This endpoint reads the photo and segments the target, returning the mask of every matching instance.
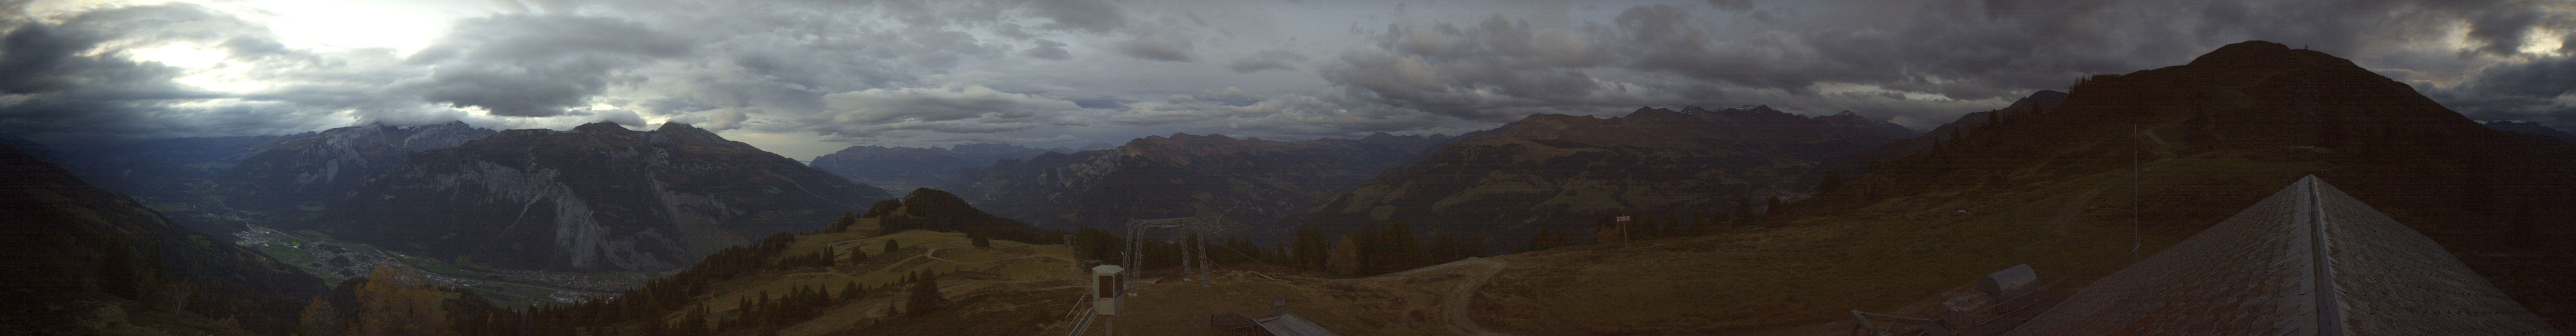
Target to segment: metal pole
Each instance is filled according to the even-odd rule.
[[[2133,144],[2132,157],[2132,180],[2133,192],[2132,203],[2133,246],[2132,250],[2133,258],[2137,255],[2142,246],[2142,226],[2140,222],[2140,200],[2143,196],[2139,184],[2139,180],[2142,173],[2140,165],[2139,153],[2142,145],[2139,141],[2139,133],[2137,126],[2132,124],[2132,140]]]
[[[1135,263],[1134,249],[1137,240],[1135,223],[1130,222],[1127,227],[1125,240],[1122,244],[1121,249],[1121,259],[1123,266],[1129,268],[1126,270],[1122,270],[1117,277],[1122,286],[1120,291],[1122,295],[1128,289],[1132,282],[1129,278],[1129,273],[1140,266]]]
[[[1197,247],[1197,256],[1199,259],[1199,272],[1203,274],[1201,283],[1203,287],[1210,287],[1209,282],[1214,273],[1209,269],[1212,261],[1209,257],[1206,247],[1205,236],[1202,236]]]
[[[1181,259],[1180,264],[1185,277],[1195,280],[1203,281],[1192,266],[1194,262],[1192,252],[1190,248],[1191,240],[1183,240],[1179,249]],[[1191,239],[1196,237],[1187,237]]]

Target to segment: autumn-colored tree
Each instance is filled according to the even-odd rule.
[[[1607,212],[1596,217],[1593,227],[1589,232],[1592,237],[1589,244],[1604,244],[1620,242],[1623,236],[1623,229],[1626,223],[1619,221],[1619,216]],[[1623,217],[1636,218],[1635,214]]]
[[[1325,268],[1328,272],[1338,275],[1350,275],[1358,270],[1360,261],[1357,244],[1351,236],[1345,235],[1339,242],[1332,246],[1327,253]]]
[[[371,271],[370,280],[355,292],[361,309],[350,325],[350,336],[439,335],[453,334],[441,305],[442,297],[417,271],[402,265],[384,264]]]
[[[338,336],[343,329],[339,313],[329,302],[322,297],[317,296],[300,312],[297,333],[303,336]]]

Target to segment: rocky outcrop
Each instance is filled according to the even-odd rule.
[[[888,197],[881,189],[849,181],[687,124],[671,123],[652,131],[632,131],[611,123],[591,123],[564,132],[539,129],[506,131],[462,145],[413,153],[403,165],[365,178],[319,220],[305,224],[345,238],[424,255],[513,268],[660,270],[678,268],[708,252],[775,232],[821,229],[839,215],[864,211],[869,203]]]

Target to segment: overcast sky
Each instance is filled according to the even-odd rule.
[[[562,128],[605,119],[643,130],[669,120],[694,124],[793,158],[806,159],[852,145],[936,146],[999,141],[1037,147],[1076,146],[1179,132],[1290,140],[1392,134],[1456,133],[1487,128],[1535,113],[1618,115],[1640,107],[1765,105],[1816,116],[1845,110],[1925,129],[1969,112],[1997,108],[2034,90],[2063,89],[2083,74],[2120,73],[2179,64],[2224,44],[2261,39],[2333,53],[2403,82],[2478,120],[2530,120],[2576,130],[2575,1],[2196,1],[1927,0],[1481,1],[1159,0],[769,1],[394,0],[0,1],[0,132],[44,140],[282,134],[370,123],[416,125],[460,120],[483,128]]]

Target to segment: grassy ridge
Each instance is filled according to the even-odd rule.
[[[2072,290],[2182,239],[2231,214],[2205,211],[2146,218],[2139,252],[2131,252],[2129,177],[2125,170],[2057,181],[1909,196],[1795,220],[1782,226],[1719,235],[1646,241],[1633,246],[1591,245],[1507,256],[1514,266],[1483,291],[1476,310],[1485,326],[1522,334],[1642,333],[1743,333],[1815,331],[1818,325],[1836,326],[1848,321],[1850,309],[1928,316],[1933,303],[1966,289],[1978,276],[2018,264],[2030,264],[2042,272],[2069,278],[2052,289]],[[2182,208],[2198,202],[2249,204],[2309,168],[2310,164],[2250,160],[2212,152],[2200,158],[2148,165],[2144,187],[2144,208]]]
[[[1077,289],[1082,273],[1076,270],[1074,249],[1064,245],[1040,245],[994,240],[989,248],[976,248],[966,234],[915,230],[873,237],[875,219],[861,219],[860,227],[844,232],[798,236],[781,255],[795,257],[828,248],[840,251],[841,263],[831,267],[814,267],[761,273],[713,283],[708,294],[698,301],[718,316],[740,309],[739,303],[746,299],[757,300],[764,292],[775,298],[799,287],[823,287],[837,294],[851,281],[870,289],[863,300],[838,304],[815,319],[780,329],[780,335],[822,335],[854,329],[879,330],[877,324],[894,323],[883,327],[928,326],[941,316],[987,314],[990,310],[1039,309],[1052,310],[1059,314],[1069,308]],[[887,313],[902,305],[907,288],[901,281],[908,275],[924,271],[938,273],[944,294],[956,308],[953,314],[889,319]],[[852,247],[869,254],[864,261],[849,260]],[[886,240],[895,240],[902,246],[893,252],[882,250]],[[1008,316],[1026,319],[1038,315],[1033,313]],[[1062,291],[1061,295],[1038,295],[1051,291]],[[1035,327],[1034,321],[1014,327]],[[1032,296],[1030,300],[1000,298]],[[1039,300],[1034,299],[1058,296],[1062,298]],[[1015,307],[994,308],[996,304]]]

